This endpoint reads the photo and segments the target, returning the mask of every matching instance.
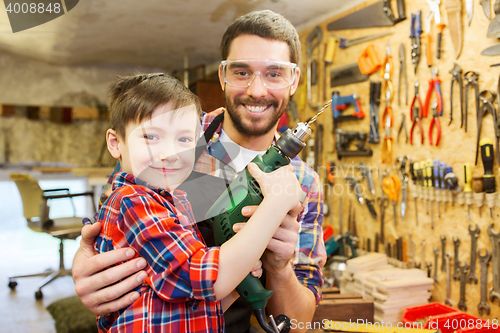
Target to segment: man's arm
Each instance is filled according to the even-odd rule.
[[[118,263],[127,261],[135,255],[135,251],[129,248],[124,248],[96,255],[93,246],[95,238],[99,233],[101,226],[100,222],[92,225],[84,226],[80,243],[80,247],[77,252],[74,259],[72,272],[75,283],[75,289],[83,304],[96,315],[102,315],[119,310],[133,303],[140,295],[136,292],[128,292],[141,284],[147,275],[144,271],[139,271],[146,266],[146,261],[142,258],[137,258],[115,267],[107,269],[110,266]],[[119,283],[113,284],[118,281]]]
[[[296,172],[302,169],[297,176],[304,189],[307,188],[303,206],[299,206],[287,215],[270,242],[262,259],[263,266],[266,270],[266,288],[275,291],[268,303],[267,312],[275,317],[280,314],[285,314],[296,323],[303,323],[304,327],[312,320],[316,306],[320,299],[319,288],[322,284],[321,269],[326,261],[326,253],[322,239],[323,203],[322,187],[318,175],[310,169],[296,168]],[[241,213],[246,216],[252,215],[254,207],[249,207]],[[305,330],[293,330],[293,332],[305,332]],[[300,210],[299,218],[295,217]],[[295,259],[293,265],[291,263],[291,259]]]
[[[297,220],[297,214],[302,207],[298,204],[297,207],[288,214],[273,237],[262,259],[264,268],[266,269],[266,289],[273,290],[274,292],[273,296],[269,299],[266,310],[268,314],[272,314],[275,317],[281,314],[285,314],[296,323],[304,323],[303,327],[312,320],[316,307],[316,302],[314,293],[299,281],[290,261],[294,258],[295,246],[298,239],[298,234],[300,226]],[[243,211],[243,215],[248,216],[252,215],[256,206],[246,207]],[[236,225],[237,230],[243,225]],[[300,332],[300,330],[295,330],[292,332]]]

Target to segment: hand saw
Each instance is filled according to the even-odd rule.
[[[406,19],[405,10],[405,4],[404,0],[397,0],[398,17],[396,18],[391,7],[391,0],[382,0],[341,18],[335,21],[331,22],[327,25],[327,31],[338,30],[377,27],[392,26]]]

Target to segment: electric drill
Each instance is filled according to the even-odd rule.
[[[237,223],[246,222],[249,218],[242,215],[241,211],[243,207],[261,204],[263,197],[258,182],[252,177],[246,167],[229,186],[208,211],[206,217],[211,223],[213,227],[216,245],[221,245],[234,236],[233,225]],[[294,158],[306,145],[306,141],[311,135],[310,124],[331,104],[330,100],[321,108],[315,116],[305,123],[298,123],[292,130],[288,129],[263,155],[256,156],[252,161],[264,172],[269,173],[290,163],[290,159]],[[269,323],[266,322],[265,308],[268,300],[273,294],[273,290],[266,290],[258,278],[253,276],[249,273],[236,289],[241,297],[251,306],[260,325],[266,332],[271,333],[289,332],[291,324],[289,318],[284,315],[280,315]]]

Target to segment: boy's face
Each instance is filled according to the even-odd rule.
[[[140,124],[129,123],[126,128],[126,139],[117,138],[113,130],[109,130],[107,135],[108,147],[113,157],[120,158],[122,171],[129,173],[151,185],[172,191],[184,181],[190,174],[194,165],[196,138],[196,130],[199,126],[199,119],[194,104],[174,113],[170,106],[166,104],[157,108],[153,113],[150,120],[143,120]]]
[[[246,87],[234,87],[224,83],[221,71],[219,67],[219,78],[224,94],[226,104],[226,108],[231,119],[236,128],[241,134],[249,136],[259,136],[275,130],[276,124],[286,108],[290,98],[297,88],[300,72],[297,67],[295,79],[290,86],[279,89],[269,89],[264,85],[260,76],[256,76],[250,86]],[[265,59],[283,62],[290,62],[290,50],[288,45],[285,41],[267,39],[254,35],[240,35],[233,40],[230,47],[227,60],[236,60]]]

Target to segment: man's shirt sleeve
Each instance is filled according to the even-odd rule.
[[[121,208],[122,222],[118,226],[127,243],[137,251],[139,255],[146,259],[149,265],[148,276],[145,281],[161,298],[170,301],[184,301],[192,299],[215,301],[215,297],[213,285],[218,275],[219,247],[209,248],[197,237],[193,228],[180,223],[177,215],[168,210],[156,200],[136,195],[123,198]]]

